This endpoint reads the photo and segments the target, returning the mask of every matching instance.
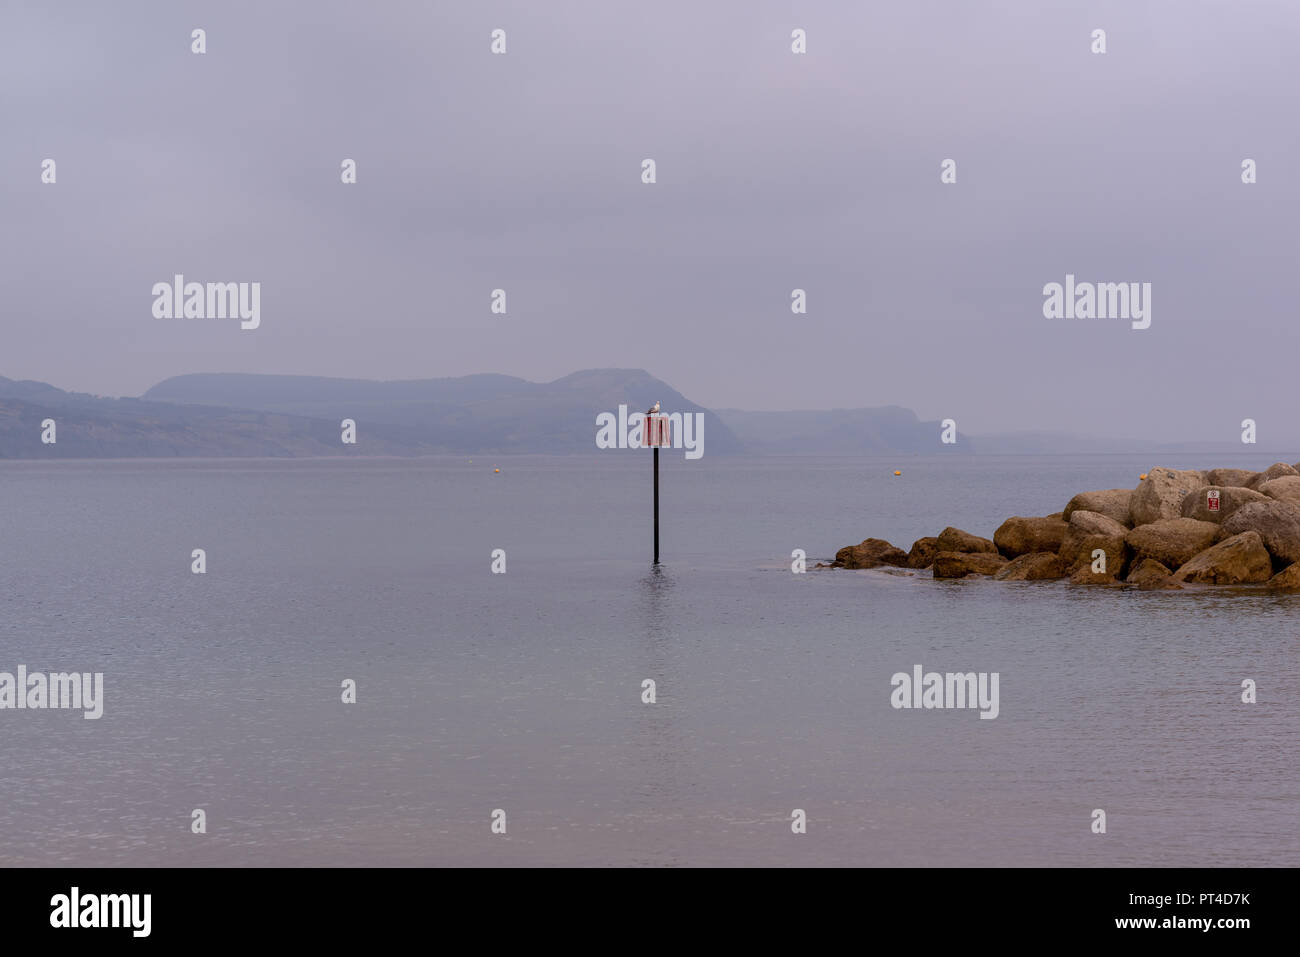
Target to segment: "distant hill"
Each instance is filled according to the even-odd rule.
[[[364,450],[340,445],[338,424],[304,417],[254,411],[182,405],[129,398],[110,398],[63,391],[45,383],[0,379],[0,458],[265,457],[295,457],[329,455],[410,455],[435,451],[419,439],[398,428],[375,428],[368,436]],[[42,421],[55,420],[57,442],[48,445],[41,442]]]
[[[941,424],[899,406],[821,411],[760,412],[705,409],[642,369],[584,370],[544,384],[495,373],[436,379],[383,381],[302,376],[231,374],[189,374],[164,380],[138,398],[114,398],[67,391],[43,382],[0,379],[0,458],[149,457],[412,456],[445,453],[582,453],[595,451],[596,416],[625,404],[636,413],[659,401],[664,411],[705,413],[704,446],[707,456],[735,453],[825,455],[900,454],[1067,454],[1117,452],[1197,455],[1196,461],[1233,461],[1248,449],[1253,460],[1292,461],[1300,450],[1245,447],[1233,442],[1159,443],[1037,432],[969,436],[961,432],[955,445],[940,444]],[[342,446],[339,423],[346,417],[358,422],[358,445]],[[57,421],[57,444],[42,445],[40,423],[48,417]]]
[[[709,456],[741,451],[741,443],[715,415],[642,370],[607,369],[582,371],[546,384],[493,374],[453,378],[386,382],[299,376],[224,374],[185,375],[160,382],[139,399],[102,397],[62,390],[46,383],[0,378],[0,458],[222,456],[410,455],[458,452],[595,452],[596,416],[625,404],[636,413],[659,401],[666,412],[704,412],[704,449]],[[340,421],[346,417],[357,421],[359,443],[345,448],[340,442]],[[53,417],[57,424],[57,444],[40,443],[40,422]]]
[[[286,413],[339,422],[342,418],[400,428],[440,450],[462,452],[595,452],[596,416],[627,403],[630,412],[642,412],[659,400],[665,412],[705,412],[704,447],[707,455],[740,452],[741,442],[712,412],[691,401],[642,369],[604,369],[581,371],[549,383],[536,383],[504,375],[486,374],[441,379],[384,381],[269,375],[209,374],[179,376],[163,381],[146,392],[143,399]]]
[[[977,450],[978,444],[959,431],[956,445],[940,444],[941,421],[921,421],[912,410],[896,406],[888,407],[818,411],[754,412],[730,409],[718,410],[718,417],[729,426],[748,450],[759,452],[842,455],[909,452],[924,454],[937,454],[946,452],[967,453]]]

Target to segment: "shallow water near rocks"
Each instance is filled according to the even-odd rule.
[[[661,458],[663,566],[651,569],[649,457],[635,451],[579,457],[451,457],[426,460],[0,463],[0,670],[104,671],[106,702],[98,722],[69,711],[0,711],[0,864],[1037,865],[1299,865],[1300,597],[1218,587],[1159,593],[815,568],[839,547],[874,535],[904,547],[951,524],[988,537],[1005,516],[1058,512],[1076,491],[1132,486],[1149,467],[1265,467],[1269,461],[1159,462],[1126,456],[849,459]],[[980,721],[977,711],[892,709],[890,676],[919,664],[927,670],[1000,673],[999,717]],[[191,550],[207,549],[207,575],[190,574]],[[191,809],[206,809],[208,834],[190,834]],[[490,574],[492,549],[507,550],[508,573]],[[808,574],[790,574],[793,549],[807,550]],[[358,704],[340,703],[342,679],[356,679]],[[807,811],[808,834],[791,834],[792,809]],[[507,810],[507,835],[491,834],[490,813]],[[1094,808],[1106,809],[1108,834],[1090,833]],[[1258,682],[1258,704],[1240,702],[1244,678]],[[657,704],[641,704],[642,679],[656,680]]]

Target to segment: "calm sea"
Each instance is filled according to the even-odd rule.
[[[926,576],[811,568],[843,545],[881,536],[903,547],[950,524],[987,536],[1006,515],[1059,512],[1074,491],[1131,486],[1148,466],[1239,465],[1097,456],[1071,458],[699,459],[663,454],[663,566],[652,571],[649,454],[612,452],[584,457],[451,457],[420,460],[0,462],[0,670],[104,672],[104,717],[93,722],[72,711],[0,711],[0,865],[1300,865],[1300,598],[1241,592],[1111,592],[1050,583],[936,582]],[[893,710],[890,676],[919,664],[926,670],[1000,673],[999,717],[982,721],[975,710]],[[792,550],[808,552],[808,574],[790,573]],[[1244,678],[1258,682],[1258,704],[1240,702]],[[193,549],[206,549],[207,574],[190,573]],[[507,573],[491,574],[492,550],[506,550]],[[793,809],[807,812],[807,834],[791,833]],[[191,834],[192,810],[206,812],[207,834]],[[343,679],[356,681],[357,704],[341,703]],[[1107,811],[1107,834],[1090,832],[1096,808]],[[656,681],[657,703],[641,703],[645,678]],[[506,834],[490,831],[494,810],[506,811]]]

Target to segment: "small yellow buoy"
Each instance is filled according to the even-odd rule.
[[[495,470],[494,468],[494,473],[499,473],[501,469],[497,468]]]
[[[895,470],[893,474],[896,476],[900,476],[902,474],[900,470]]]
[[[1145,481],[1148,477],[1147,473],[1141,473],[1139,477],[1140,480]]]

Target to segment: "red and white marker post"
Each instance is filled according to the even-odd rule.
[[[671,434],[670,421],[666,415],[658,414],[647,414],[643,431],[643,445],[653,447],[653,544],[654,564],[659,565],[659,447],[664,446],[671,447]]]

